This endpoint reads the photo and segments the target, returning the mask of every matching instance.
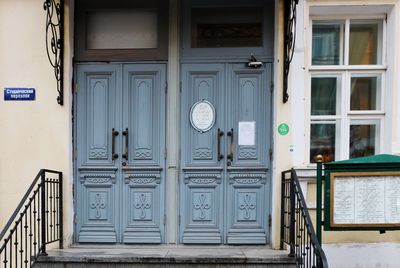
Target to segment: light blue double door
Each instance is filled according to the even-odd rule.
[[[270,153],[271,87],[271,63],[257,69],[248,68],[245,63],[197,63],[182,65],[181,162],[180,201],[180,242],[187,244],[264,244],[269,242],[270,188]],[[197,131],[190,121],[190,111],[194,104],[204,100],[208,102],[215,108],[215,122],[211,129],[205,132]]]
[[[76,119],[75,142],[76,161],[75,199],[75,241],[81,243],[162,243],[164,238],[164,199],[165,161],[164,157],[165,139],[165,65],[161,64],[79,64],[76,70],[77,82],[75,110]]]

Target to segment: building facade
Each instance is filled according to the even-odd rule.
[[[60,169],[64,175],[65,243],[162,244],[270,245],[279,248],[281,171],[296,167],[311,209],[315,209],[315,156],[322,155],[325,162],[384,153],[400,154],[399,66],[400,56],[398,52],[400,0],[333,1],[327,0],[300,0],[296,8],[295,45],[287,82],[284,65],[291,54],[285,52],[286,25],[285,6],[291,1],[275,0],[211,1],[183,0],[119,1],[64,0],[63,37],[63,106],[57,102],[57,72],[49,62],[45,44],[51,47],[51,27],[46,30],[44,4],[29,0],[0,0],[0,88],[35,88],[35,101],[16,101],[0,100],[1,153],[0,160],[0,225],[4,224],[40,168]],[[400,235],[396,232],[384,234],[355,232],[324,233],[324,243],[399,242]]]

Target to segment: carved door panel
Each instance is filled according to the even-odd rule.
[[[217,137],[218,133],[218,129],[222,129],[224,124],[223,111],[222,91],[224,86],[225,69],[223,64],[184,64],[182,71],[182,99],[181,114],[182,116],[181,127],[182,146],[181,151],[182,157],[181,202],[181,243],[195,243],[218,244],[223,243],[223,187],[222,183],[223,173],[223,162],[218,157],[218,142]],[[216,119],[215,124],[209,131],[201,133],[194,129],[190,124],[189,115],[190,109],[193,104],[202,100],[207,100],[215,107]],[[220,148],[223,148],[224,144],[220,143]]]
[[[164,104],[165,96],[165,66],[153,64],[134,64],[123,66],[123,131],[124,140],[123,145],[124,151],[122,155],[123,193],[123,243],[161,243],[163,239],[164,191],[164,156],[165,144],[164,127],[165,108]]]
[[[113,143],[112,131],[119,128],[116,118],[117,105],[117,88],[121,86],[118,79],[119,65],[109,65],[96,65],[92,66],[86,65],[78,66],[77,77],[78,90],[76,101],[77,110],[76,137],[77,166],[76,193],[76,207],[77,229],[76,238],[77,242],[105,242],[114,243],[118,241],[118,222],[119,214],[117,198],[119,185],[118,176],[118,163],[113,157],[117,144]]]
[[[228,66],[229,72],[229,91],[232,95],[228,111],[228,128],[233,135],[229,137],[229,143],[226,149],[232,157],[227,160],[227,180],[226,189],[227,197],[226,238],[228,244],[266,244],[268,237],[267,220],[270,209],[268,205],[270,201],[268,175],[269,168],[270,130],[271,109],[270,102],[271,98],[270,93],[271,70],[269,64],[257,69],[249,69],[243,64],[233,64]]]
[[[250,69],[244,64],[182,64],[182,136],[181,209],[181,242],[191,244],[266,244],[268,239],[267,219],[269,212],[269,158],[268,151],[270,147],[270,90],[271,72],[270,65],[257,69]],[[204,99],[215,106],[215,124],[209,131],[202,133],[192,127],[189,118],[189,112],[193,104]]]
[[[75,238],[76,242],[117,243],[162,243],[164,234],[162,220],[164,200],[164,136],[165,66],[153,64],[83,64],[77,66],[76,125],[76,149],[77,153],[76,166],[77,179],[75,183],[76,199],[76,227]]]

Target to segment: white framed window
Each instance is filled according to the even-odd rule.
[[[310,97],[309,122],[309,163],[315,163],[317,155],[323,155],[323,162],[373,155],[382,152],[383,136],[385,116],[385,88],[386,70],[385,47],[385,25],[384,18],[376,17],[370,19],[358,17],[358,18],[339,16],[335,17],[322,17],[311,18],[311,47],[309,73]]]

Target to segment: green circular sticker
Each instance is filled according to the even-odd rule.
[[[289,132],[289,126],[285,123],[281,123],[278,127],[278,132],[280,135],[284,135],[283,136],[288,134]]]

